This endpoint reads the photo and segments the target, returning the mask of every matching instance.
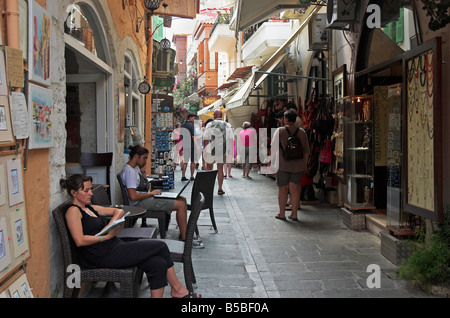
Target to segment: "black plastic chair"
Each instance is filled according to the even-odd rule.
[[[157,218],[158,220],[159,233],[161,238],[164,239],[166,235],[170,221],[170,214],[171,212],[168,213],[163,211],[147,211],[143,218]],[[130,205],[130,203],[127,189],[123,183],[119,172],[117,175],[118,184],[119,183],[122,195],[123,203],[125,205]]]
[[[218,171],[216,170],[212,170],[208,171],[197,171],[192,189],[191,198],[191,204],[187,205],[188,210],[192,212],[192,203],[197,197],[200,192],[204,194],[205,200],[201,210],[209,209],[210,218],[214,229],[216,234],[218,231],[217,226],[215,221],[213,205],[214,193],[215,182]],[[198,236],[198,226],[196,230]]]
[[[143,271],[135,267],[120,269],[99,268],[97,269],[87,269],[80,266],[80,278],[81,282],[120,282],[121,293],[122,297],[126,298],[137,297],[139,289],[143,276]],[[74,288],[70,288],[67,281],[72,272],[67,270],[69,266],[75,264],[79,265],[77,257],[76,246],[68,230],[65,219],[65,214],[68,207],[72,202],[68,201],[60,205],[52,211],[53,216],[60,236],[64,263],[64,279],[63,283],[64,287],[63,296],[65,298],[77,298],[80,289]]]
[[[162,239],[167,245],[169,249],[171,257],[174,262],[178,262],[183,263],[183,268],[186,286],[189,291],[193,292],[193,286],[196,282],[196,280],[192,262],[192,256],[193,240],[194,232],[197,226],[197,223],[200,213],[205,202],[205,197],[201,192],[197,195],[196,199],[192,205],[192,209],[188,221],[186,233],[186,238],[184,242],[179,240],[166,239]]]

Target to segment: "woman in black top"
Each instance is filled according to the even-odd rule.
[[[72,204],[67,210],[65,216],[70,233],[78,249],[80,264],[88,268],[124,268],[132,266],[136,266],[144,271],[148,279],[152,298],[161,298],[168,282],[171,286],[171,295],[175,298],[195,298],[202,297],[198,294],[191,293],[182,285],[176,276],[168,247],[164,242],[155,240],[123,241],[116,237],[119,228],[115,228],[103,236],[94,236],[111,222],[122,217],[125,212],[121,209],[90,205],[92,194],[92,177],[76,174],[67,179],[61,179],[60,184],[62,188],[66,189],[72,200]],[[106,216],[112,217],[109,223],[104,217]]]

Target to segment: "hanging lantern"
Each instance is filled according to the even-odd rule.
[[[153,11],[157,10],[160,6],[161,2],[161,0],[144,0],[144,4],[145,8],[153,13]]]
[[[166,50],[170,48],[171,47],[171,43],[167,38],[163,38],[165,39],[162,39],[160,43],[160,47],[164,50]]]

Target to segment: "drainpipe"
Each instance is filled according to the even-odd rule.
[[[145,146],[150,152],[149,156],[151,159],[152,149],[152,133],[152,92],[153,86],[150,91],[145,97]],[[147,43],[147,52],[146,75],[147,79],[150,85],[152,85],[152,66],[153,44],[153,40],[151,36]],[[153,27],[152,22],[152,15],[147,13],[147,28],[149,28],[145,31],[151,35]],[[152,174],[151,173],[151,160],[148,160],[146,170],[148,175]]]
[[[18,0],[6,0],[5,3],[6,30],[7,37],[6,42],[8,46],[16,49],[20,49],[19,38],[19,17]]]

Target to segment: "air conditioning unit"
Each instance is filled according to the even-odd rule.
[[[323,50],[330,42],[330,38],[331,32],[327,28],[328,24],[327,19],[327,14],[317,14],[313,17],[309,23],[309,49],[313,51]]]
[[[357,5],[359,1],[355,0],[328,0],[327,9],[327,13],[328,29],[345,29],[346,25],[352,24],[356,22],[356,11]]]

